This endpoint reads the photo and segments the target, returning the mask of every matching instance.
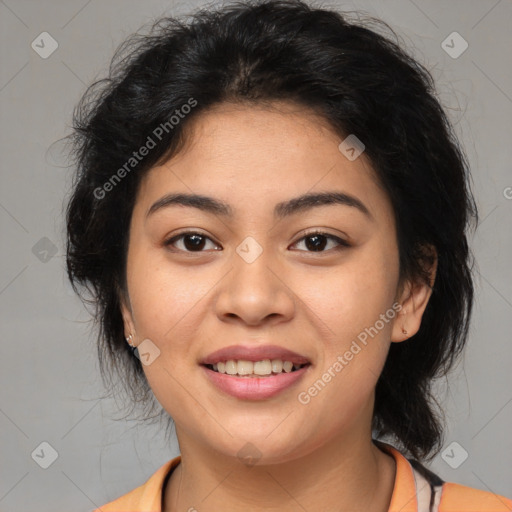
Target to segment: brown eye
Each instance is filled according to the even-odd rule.
[[[208,242],[213,243],[213,248],[218,247],[209,237],[197,232],[185,232],[171,238],[163,244],[168,247],[171,246],[182,252],[203,252]],[[326,249],[330,242],[336,243],[332,250],[339,250],[351,246],[346,241],[336,236],[323,232],[314,232],[308,234],[293,244],[294,246],[304,241],[307,252],[327,252],[332,249],[329,247]],[[177,247],[178,242],[182,244],[181,247]]]
[[[333,248],[333,250],[340,250],[345,247],[351,246],[344,240],[340,238],[330,234],[322,232],[314,232],[310,233],[303,237],[297,242],[293,245],[296,245],[300,242],[305,241],[305,245],[309,253],[310,252],[328,252],[324,250],[327,245],[329,240],[333,241],[338,245]]]
[[[178,247],[179,250],[186,252],[202,252],[205,246],[207,241],[213,242],[209,238],[202,234],[195,232],[185,232],[171,238],[164,243],[165,246],[174,246],[178,242],[182,242],[182,247]]]

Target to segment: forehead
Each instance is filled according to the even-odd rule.
[[[236,216],[257,209],[273,209],[276,203],[310,192],[335,190],[359,197],[373,214],[381,214],[392,207],[365,153],[351,162],[338,148],[344,137],[336,133],[323,118],[306,108],[293,104],[275,103],[269,106],[247,106],[231,104],[222,104],[200,114],[186,127],[184,148],[163,165],[156,166],[147,173],[141,184],[138,203],[142,203],[147,212],[148,203],[171,191],[213,196],[230,204]]]

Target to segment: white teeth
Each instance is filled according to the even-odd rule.
[[[280,360],[275,359],[273,360],[272,361],[272,372],[277,373],[281,373],[283,368],[283,362]]]
[[[267,360],[259,361],[254,363],[254,371],[253,369],[254,374],[259,375],[270,375],[272,372],[272,367],[271,362],[268,358]]]
[[[248,375],[253,373],[253,370],[254,364],[252,361],[242,360],[238,360],[237,365],[237,373],[240,375]]]
[[[229,360],[225,362],[219,362],[215,364],[212,364],[212,369],[220,373],[224,373],[229,375],[252,376],[265,376],[282,373],[282,372],[289,373],[302,367],[300,364],[295,364],[290,361],[284,361],[276,359],[272,360],[267,359],[255,362],[245,360]]]
[[[230,375],[234,375],[237,374],[237,364],[234,360],[230,360],[226,362],[225,367],[225,373]]]

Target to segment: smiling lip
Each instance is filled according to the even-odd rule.
[[[299,354],[279,346],[275,345],[252,346],[242,345],[232,345],[215,351],[199,362],[209,381],[222,391],[239,399],[256,400],[266,399],[276,395],[294,384],[302,378],[311,365],[310,360]],[[297,365],[306,365],[301,368],[288,373],[283,373],[259,377],[241,377],[217,372],[207,366],[231,360],[243,360],[255,362],[267,359],[278,359],[282,361],[289,361]]]
[[[289,373],[284,373],[263,377],[239,377],[216,372],[206,366],[202,366],[208,379],[219,389],[224,392],[239,399],[256,400],[260,400],[269,398],[292,386],[304,376],[310,365],[308,365]]]
[[[311,363],[306,357],[279,346],[273,345],[256,346],[233,345],[223,348],[212,353],[199,362],[203,365],[210,365],[231,360],[245,360],[255,362],[267,359],[279,359],[283,361],[289,361],[295,364],[306,364]]]

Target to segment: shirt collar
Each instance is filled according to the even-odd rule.
[[[406,458],[395,448],[389,444],[378,441],[374,441],[380,449],[388,453],[395,459],[396,467],[395,481],[390,504],[388,512],[418,512],[417,489],[412,466]]]
[[[390,454],[394,459],[396,463],[396,470],[394,486],[388,512],[417,512],[418,508],[417,497],[417,490],[412,467],[408,460],[396,449],[392,446],[386,443],[379,441],[374,441],[382,450]],[[181,456],[177,456],[160,467],[148,480],[143,487],[138,506],[138,510],[146,512],[162,512],[162,496],[164,484],[171,471],[175,469],[181,461]]]

